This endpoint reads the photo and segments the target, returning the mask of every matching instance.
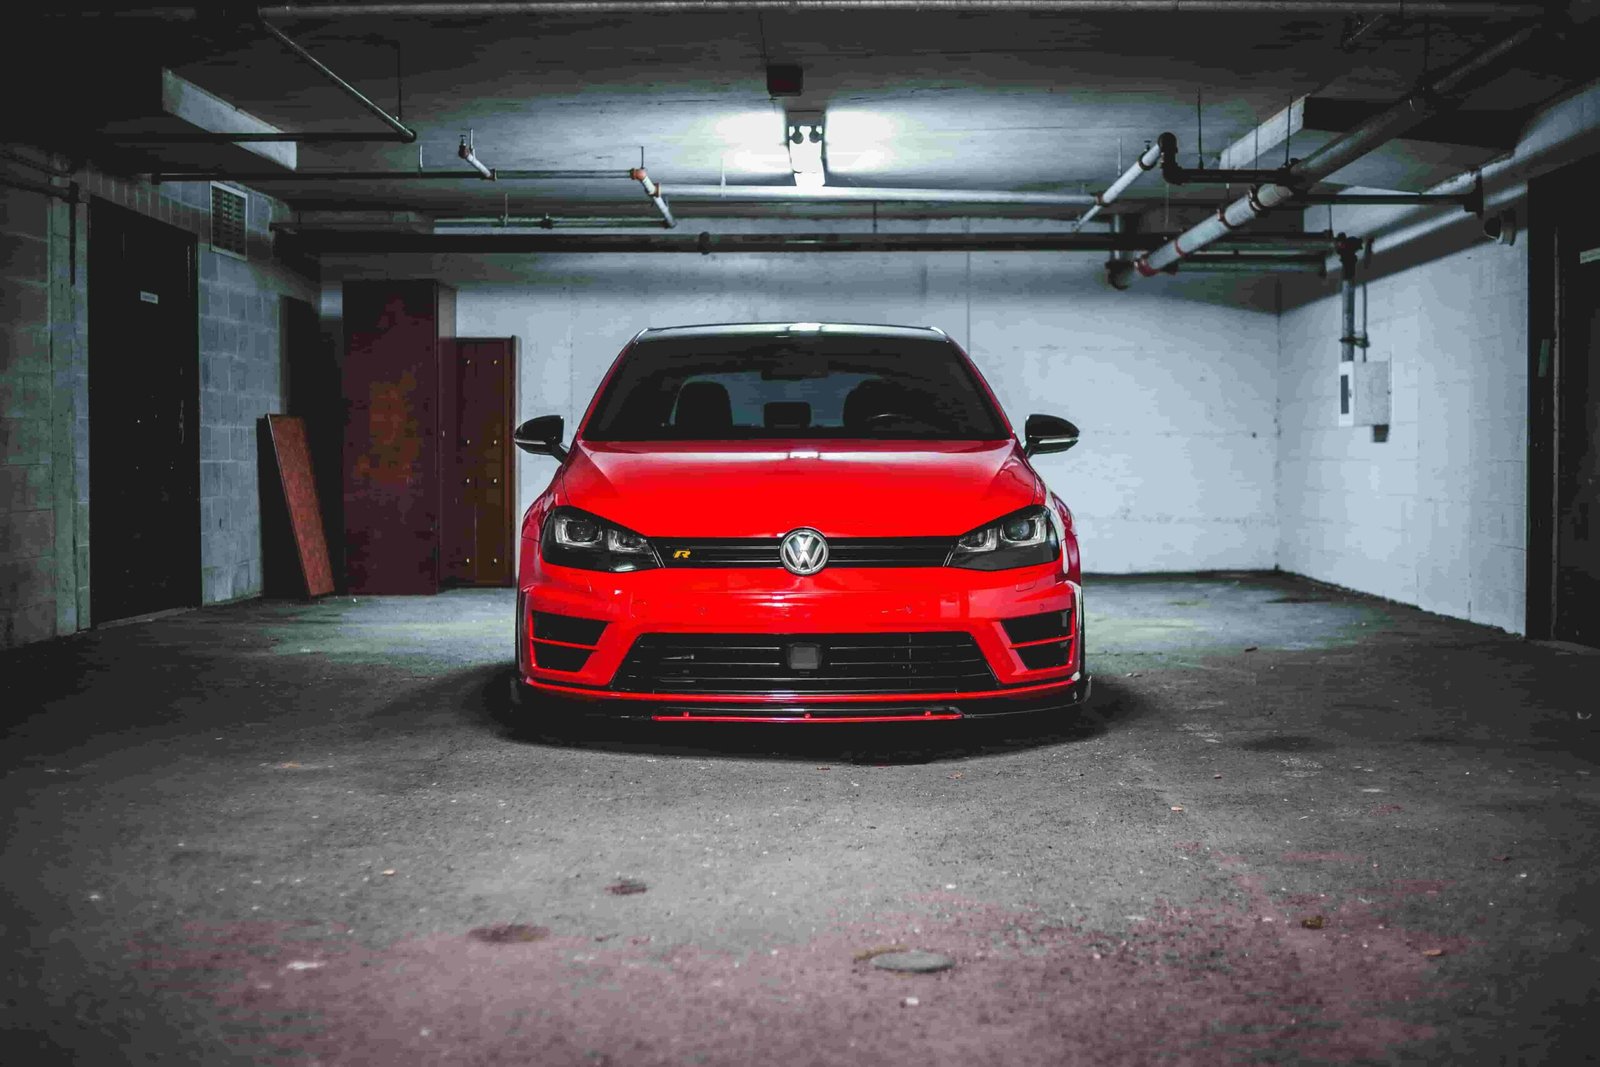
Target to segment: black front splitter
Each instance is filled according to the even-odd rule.
[[[690,698],[662,701],[610,698],[602,691],[580,698],[547,692],[512,678],[513,698],[518,708],[555,717],[590,716],[641,721],[678,722],[804,722],[821,723],[928,722],[994,718],[1011,715],[1028,715],[1071,710],[1088,701],[1093,679],[1087,676],[1070,685],[1040,693],[945,699],[848,702],[807,702],[802,698],[782,703],[698,702]]]

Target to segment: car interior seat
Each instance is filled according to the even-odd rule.
[[[690,381],[679,389],[673,425],[676,429],[698,433],[726,432],[732,429],[733,421],[730,395],[726,387],[719,383],[710,381]]]

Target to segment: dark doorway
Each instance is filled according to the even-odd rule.
[[[200,603],[199,417],[195,239],[182,230],[96,199],[90,209],[88,304],[89,337],[90,504],[92,528],[91,619],[97,623]]]
[[[1576,175],[1566,170],[1535,187],[1538,209],[1530,254],[1534,261],[1530,279],[1533,362],[1530,395],[1530,571],[1529,634],[1600,647],[1600,215],[1571,209],[1585,194]]]
[[[323,332],[316,308],[304,300],[286,296],[281,299],[282,318],[280,327],[286,358],[287,413],[303,418],[305,425],[318,501],[322,514],[331,567],[337,583],[343,572],[343,543],[344,537],[342,459],[345,412],[338,355],[339,339]]]

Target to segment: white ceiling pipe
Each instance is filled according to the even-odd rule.
[[[1159,143],[1152,143],[1116,181],[1102,193],[1095,195],[1093,206],[1073,223],[1073,230],[1077,231],[1099,213],[1100,209],[1114,201],[1136,180],[1144,173],[1154,168],[1160,160],[1161,150]]]
[[[1533,39],[1539,27],[1526,26],[1452,67],[1449,71],[1286,169],[1286,175],[1298,185],[1308,186],[1325,178],[1451,105],[1447,96]],[[1146,277],[1161,272],[1277,206],[1292,199],[1296,190],[1291,186],[1268,182],[1251,189],[1247,194],[1159,248],[1135,261],[1137,275]]]
[[[1479,0],[537,0],[522,2],[284,4],[257,8],[264,18],[321,18],[366,16],[439,18],[511,15],[795,11],[901,11],[920,13],[943,10],[965,12],[1162,13],[1322,15],[1483,18],[1537,17],[1545,13],[1544,5],[1531,3],[1483,2]],[[195,18],[195,9],[171,8],[143,12],[155,16]]]
[[[1513,154],[1485,165],[1480,170],[1457,175],[1427,190],[1430,194],[1452,195],[1467,191],[1480,177],[1484,187],[1485,217],[1490,217],[1520,204],[1526,198],[1529,181],[1600,152],[1600,81],[1596,81],[1537,115],[1525,128]],[[1373,236],[1373,254],[1375,258],[1411,243],[1473,221],[1457,210],[1427,208],[1398,212],[1363,212],[1357,222],[1363,232]],[[1330,256],[1330,271],[1337,260]]]
[[[662,193],[661,187],[651,179],[643,166],[630,171],[630,177],[639,182],[642,188],[660,213],[665,227],[670,229],[676,227],[676,221]]]
[[[467,137],[463,135],[458,151],[458,156],[470,165],[485,180],[496,180],[496,172],[484,164],[476,157],[474,149]]]
[[[944,189],[835,186],[812,187],[702,184],[672,186],[675,199],[743,201],[756,202],[773,201],[863,201],[986,204],[1025,206],[1081,207],[1095,204],[1094,195]]]

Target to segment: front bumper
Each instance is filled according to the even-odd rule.
[[[519,595],[516,694],[539,707],[663,721],[874,721],[955,719],[1071,708],[1087,698],[1090,682],[1081,669],[1081,589],[1052,564],[997,573],[940,568],[837,569],[802,578],[777,569],[703,571],[665,570],[612,574],[538,565]],[[761,691],[728,692],[698,685],[662,689],[634,684],[626,667],[637,641],[669,635],[881,635],[934,633],[967,637],[987,667],[982,684],[942,686],[919,679],[899,691],[897,681],[853,692],[848,685],[817,691],[777,680]],[[1072,613],[1066,662],[1031,668],[1028,643],[1009,636],[1004,621],[1061,611]],[[536,632],[536,619],[594,620],[595,634],[564,642]]]
[[[1088,701],[1093,677],[1079,674],[1065,682],[990,695],[980,694],[919,695],[844,702],[824,702],[796,696],[747,699],[734,702],[712,702],[707,698],[619,699],[620,694],[567,689],[530,682],[525,678],[513,678],[512,698],[514,706],[558,720],[579,715],[661,722],[763,723],[801,722],[841,724],[948,721],[1068,711]]]

